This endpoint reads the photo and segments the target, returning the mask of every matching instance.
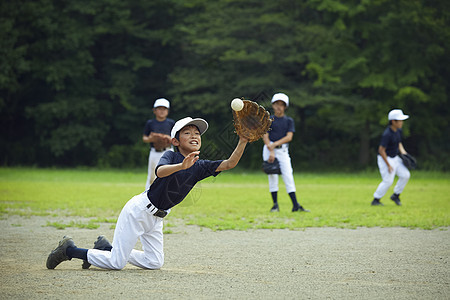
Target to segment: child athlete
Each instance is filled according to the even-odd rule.
[[[214,161],[198,159],[202,142],[201,135],[208,129],[208,124],[204,119],[187,117],[176,122],[171,132],[172,144],[177,148],[177,152],[168,151],[164,153],[156,169],[156,178],[149,190],[130,199],[121,211],[117,221],[112,246],[103,235],[96,241],[94,249],[77,248],[71,238],[66,236],[60,241],[58,247],[49,254],[47,261],[47,269],[53,269],[62,262],[74,258],[82,259],[88,268],[90,264],[105,269],[123,269],[128,262],[141,268],[148,269],[160,269],[164,263],[163,240],[163,219],[169,213],[171,208],[181,202],[197,182],[211,176],[216,176],[222,171],[234,168],[241,158],[248,141],[241,137],[234,151],[228,159]],[[133,249],[139,237],[144,251]]]

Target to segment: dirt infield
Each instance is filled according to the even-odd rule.
[[[356,229],[312,228],[297,231],[281,230],[225,231],[215,232],[195,226],[179,226],[170,229],[174,232],[165,236],[165,264],[161,270],[143,270],[130,265],[120,271],[103,270],[93,267],[88,270],[81,270],[81,261],[75,259],[61,264],[54,270],[47,270],[44,265],[48,255],[63,235],[71,235],[78,247],[91,247],[99,234],[104,234],[112,241],[113,231],[108,223],[95,230],[70,228],[61,230],[45,226],[48,221],[62,221],[43,217],[26,218],[11,216],[0,221],[1,236],[0,241],[0,299],[221,299],[450,299],[450,228],[431,230],[413,230],[402,228],[360,228]]]

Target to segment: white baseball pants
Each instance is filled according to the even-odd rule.
[[[382,179],[382,181],[379,185],[374,194],[374,198],[381,199],[387,192],[390,187],[394,182],[395,174],[399,177],[397,183],[394,188],[394,194],[401,194],[405,187],[410,177],[410,173],[408,169],[404,165],[400,157],[399,156],[391,157],[387,156],[389,164],[393,167],[393,171],[389,174],[388,166],[380,155],[377,156],[377,161],[379,169]]]
[[[291,163],[291,159],[289,155],[288,145],[283,143],[282,148],[278,148],[274,149],[275,153],[275,156],[278,160],[280,164],[281,174],[284,183],[288,194],[292,192],[296,192],[295,182],[294,184],[293,169]],[[276,174],[268,174],[269,188],[269,192],[278,192],[279,188],[278,189],[279,176]],[[269,159],[270,152],[265,144],[263,150],[263,160],[266,161]]]
[[[155,148],[152,147],[149,153],[148,164],[148,174],[146,182],[145,190],[148,190],[153,182],[156,178],[155,169],[160,159],[164,153],[166,151],[158,152],[157,152]],[[167,151],[168,150],[172,151],[172,149],[168,147]]]
[[[163,241],[163,219],[152,215],[146,205],[150,203],[145,192],[135,196],[126,203],[119,216],[114,233],[111,251],[103,251],[95,249],[89,249],[87,254],[88,262],[95,266],[106,269],[123,269],[128,262],[138,267],[146,269],[157,269],[161,268],[164,262]],[[139,237],[142,244],[143,251],[133,249]]]

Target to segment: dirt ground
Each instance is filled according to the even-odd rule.
[[[450,299],[450,228],[431,230],[414,230],[402,228],[360,228],[356,229],[312,228],[296,231],[280,230],[223,231],[215,232],[195,226],[179,225],[171,229],[173,233],[165,235],[165,264],[161,270],[143,270],[130,265],[120,271],[103,270],[93,267],[88,270],[81,269],[81,261],[76,259],[62,263],[54,270],[46,270],[45,263],[48,255],[63,235],[70,235],[79,247],[90,248],[100,233],[112,240],[113,232],[108,223],[95,230],[70,228],[60,230],[46,226],[48,221],[62,221],[45,217],[34,217],[28,218],[11,216],[0,220],[0,299],[330,299]]]

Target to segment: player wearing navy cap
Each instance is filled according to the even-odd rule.
[[[276,157],[279,162],[282,176],[287,192],[289,195],[293,204],[292,211],[309,212],[309,210],[304,209],[298,202],[296,196],[296,189],[293,174],[293,170],[289,153],[289,143],[292,139],[295,131],[294,123],[293,119],[285,115],[285,111],[289,105],[289,97],[283,93],[278,93],[273,96],[271,102],[274,113],[271,117],[273,121],[269,132],[264,135],[263,139],[264,143],[263,152],[263,160],[272,163]],[[270,212],[275,212],[279,211],[279,207],[277,199],[278,191],[278,174],[268,174],[269,186],[269,190],[271,193],[273,204]]]
[[[398,109],[393,109],[388,113],[389,126],[384,131],[382,135],[378,150],[377,162],[382,179],[382,181],[379,185],[374,194],[374,198],[371,205],[376,206],[383,206],[380,200],[386,193],[394,181],[395,175],[399,178],[397,183],[394,188],[394,192],[391,196],[390,199],[400,206],[401,204],[399,196],[401,194],[410,178],[410,172],[403,163],[398,154],[405,154],[407,153],[402,143],[402,131],[403,121],[409,118],[409,116],[404,114],[402,110]]]
[[[111,246],[104,237],[99,237],[95,249],[87,249],[77,248],[70,237],[65,237],[60,242],[57,248],[50,253],[47,260],[47,268],[53,269],[62,262],[74,258],[82,259],[95,266],[106,269],[122,269],[128,262],[141,268],[148,269],[156,269],[161,268],[164,262],[163,241],[163,219],[169,213],[171,208],[182,201],[197,182],[211,176],[216,176],[222,171],[234,168],[241,158],[248,141],[241,137],[234,151],[227,160],[199,160],[199,155],[202,141],[201,136],[208,128],[208,123],[201,118],[194,119],[187,117],[176,122],[171,132],[172,144],[177,148],[177,152],[168,151],[164,153],[156,169],[157,177],[148,191],[135,196],[126,203],[118,218],[114,233],[113,242]],[[142,244],[143,251],[133,249],[139,237]]]

